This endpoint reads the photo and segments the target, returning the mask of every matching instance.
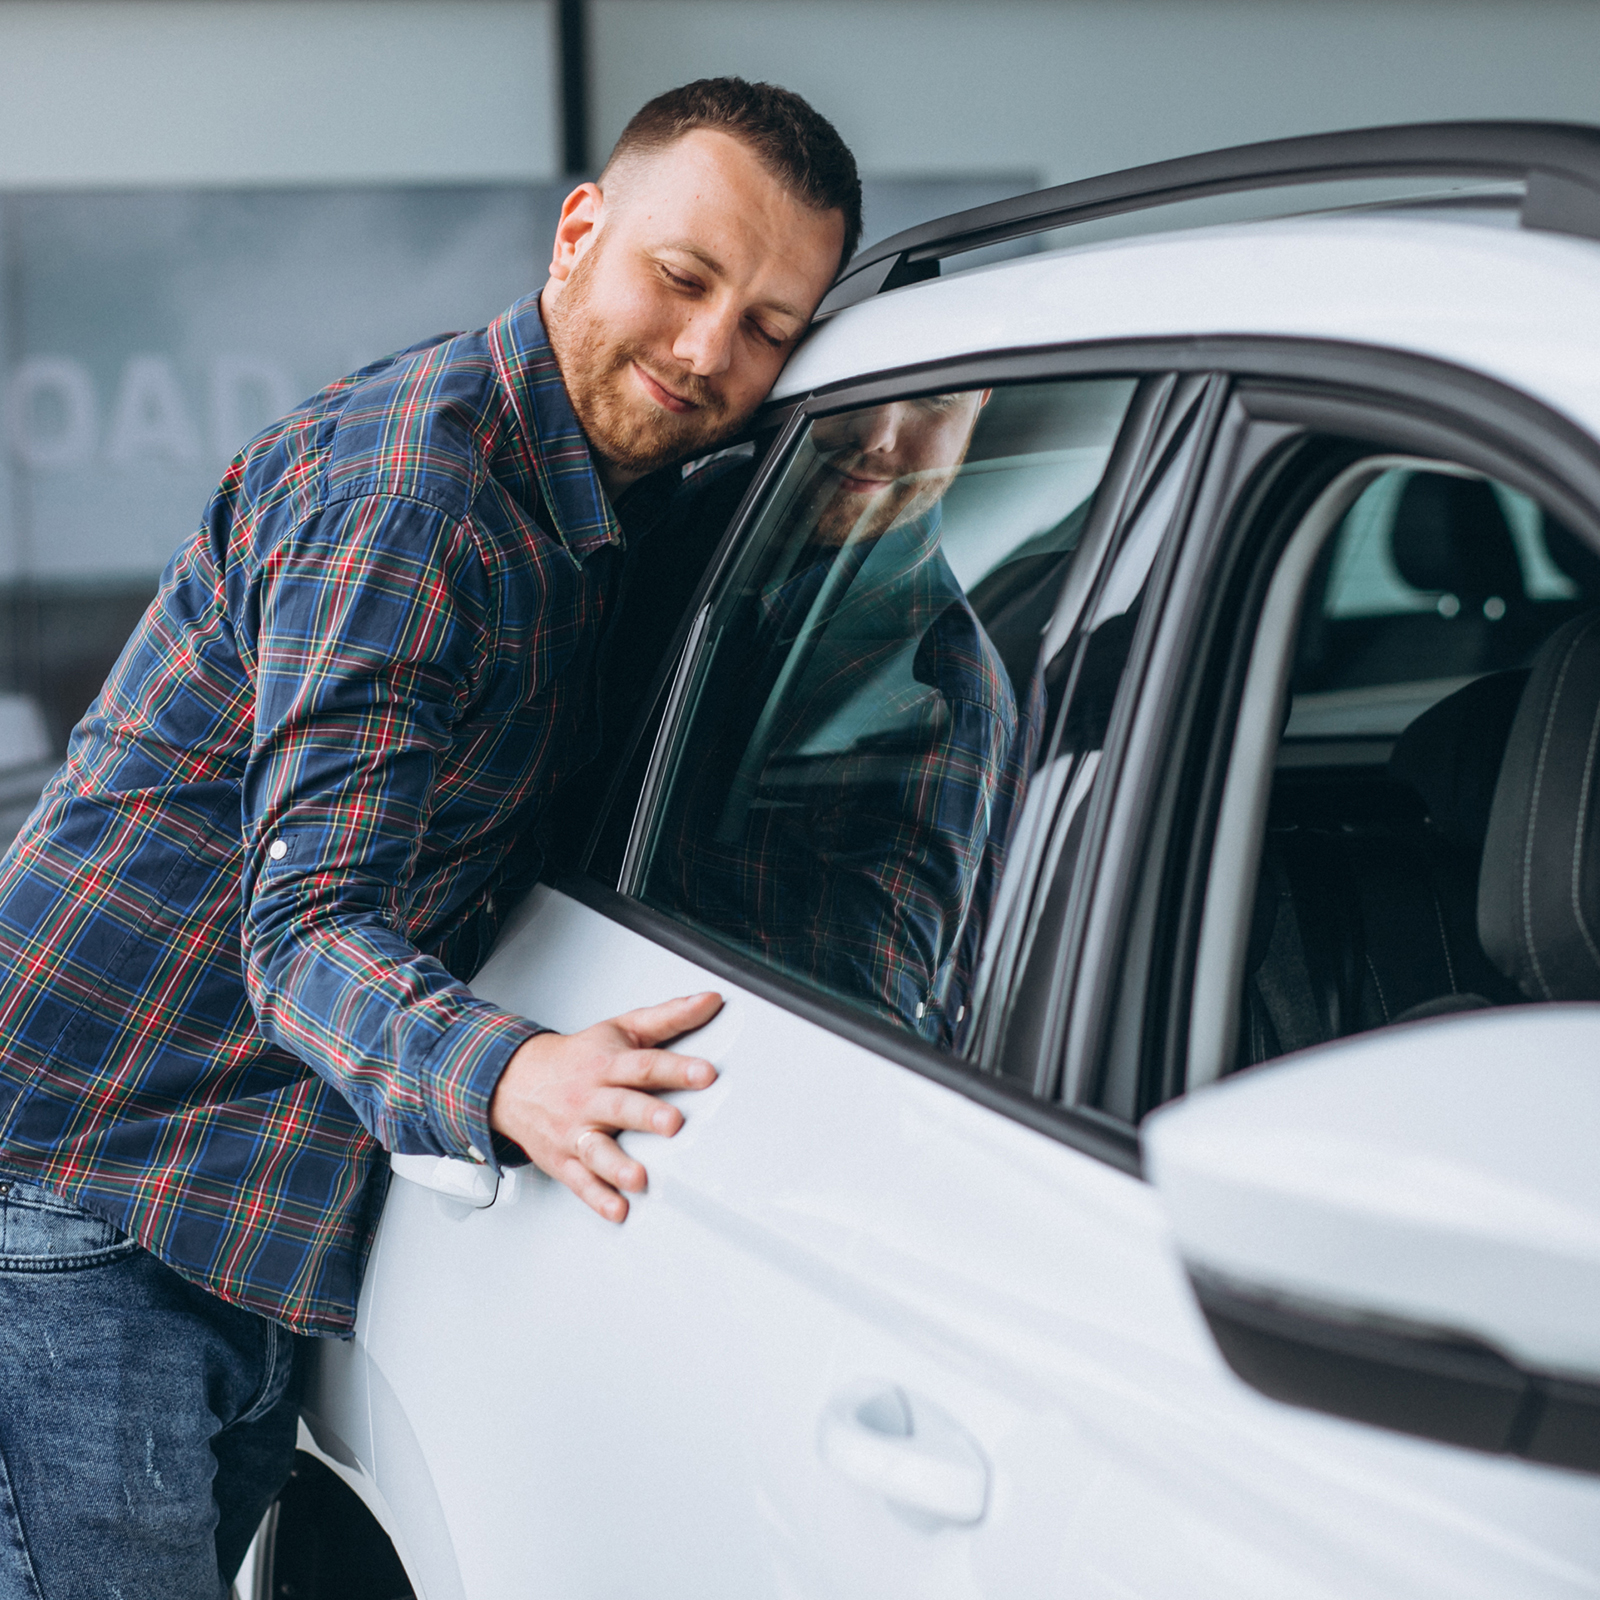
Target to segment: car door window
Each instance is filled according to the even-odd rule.
[[[1185,761],[1196,767],[1228,750],[1209,861],[1192,987],[1187,1076],[1189,1086],[1317,1044],[1391,1024],[1542,999],[1590,997],[1588,978],[1542,988],[1529,971],[1566,936],[1564,922],[1591,916],[1571,842],[1582,828],[1562,810],[1571,754],[1552,760],[1535,808],[1539,739],[1526,727],[1530,683],[1562,704],[1533,708],[1539,718],[1597,714],[1583,665],[1548,666],[1553,647],[1581,656],[1596,626],[1600,559],[1536,499],[1461,458],[1378,455],[1354,442],[1304,435],[1285,452],[1270,494],[1301,498],[1293,524],[1244,523],[1239,538],[1281,551],[1258,579],[1248,628],[1219,629],[1213,649],[1241,662],[1241,695],[1232,725],[1198,728]],[[1099,1103],[1132,1120],[1183,1082],[1147,1074],[1142,1089],[1129,1076]],[[1516,876],[1510,868],[1533,849],[1533,810],[1548,824],[1538,840],[1554,871]],[[1191,679],[1216,669],[1193,661]]]
[[[1390,468],[1369,485],[1330,541],[1333,559],[1326,589],[1313,584],[1302,605],[1288,719],[1277,754],[1239,1017],[1238,1065],[1417,1015],[1534,999],[1486,953],[1480,935],[1480,879],[1491,808],[1529,668],[1550,636],[1585,610],[1583,564],[1556,539],[1556,549],[1575,570],[1563,571],[1546,543],[1546,520],[1536,501],[1465,466],[1443,461],[1433,468]],[[1383,549],[1412,593],[1403,605],[1353,607],[1363,536]]]
[[[1095,379],[905,396],[812,419],[707,612],[634,876],[641,899],[746,954],[937,1045],[956,1046],[970,1024],[973,980],[1009,844],[1041,749],[1048,701],[1040,639],[1072,562],[1136,385],[1132,378]]]

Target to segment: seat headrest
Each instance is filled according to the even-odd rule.
[[[1583,596],[1591,601],[1600,600],[1600,554],[1566,527],[1545,514],[1542,531],[1547,551],[1558,569],[1576,585]]]
[[[1487,481],[1419,471],[1409,478],[1397,505],[1391,538],[1394,561],[1403,579],[1415,589],[1451,593],[1471,602],[1497,595],[1510,604],[1524,599],[1524,589],[1514,539],[1500,503]]]
[[[1494,797],[1479,880],[1479,939],[1488,957],[1531,998],[1539,1000],[1587,1000],[1600,998],[1600,693],[1600,611],[1590,611],[1563,626],[1539,649],[1516,713]]]
[[[1477,852],[1483,846],[1507,740],[1529,674],[1523,669],[1494,673],[1474,680],[1416,717],[1398,738],[1388,764],[1391,775],[1411,787],[1421,797],[1433,826],[1451,843]]]

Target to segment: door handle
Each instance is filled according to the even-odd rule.
[[[970,1525],[982,1521],[988,1501],[989,1467],[983,1453],[962,1428],[930,1402],[893,1384],[867,1383],[838,1394],[822,1412],[818,1445],[824,1462],[850,1482],[883,1496],[904,1519],[927,1529],[946,1524]]]
[[[498,1189],[498,1177],[493,1167],[452,1158],[423,1155],[406,1155],[391,1153],[390,1163],[393,1173],[398,1177],[475,1208],[486,1208],[494,1202]]]

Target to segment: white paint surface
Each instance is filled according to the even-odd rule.
[[[1267,335],[1357,342],[1430,356],[1495,377],[1542,399],[1596,433],[1600,427],[1600,243],[1506,227],[1402,218],[1326,216],[1134,239],[1003,264],[880,295],[821,324],[781,374],[774,395],[797,393],[864,373],[976,352],[1089,341],[1199,335]]]

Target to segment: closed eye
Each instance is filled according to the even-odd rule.
[[[664,264],[660,264],[660,269],[663,275],[673,287],[687,291],[697,291],[701,285],[694,279],[681,274]]]

